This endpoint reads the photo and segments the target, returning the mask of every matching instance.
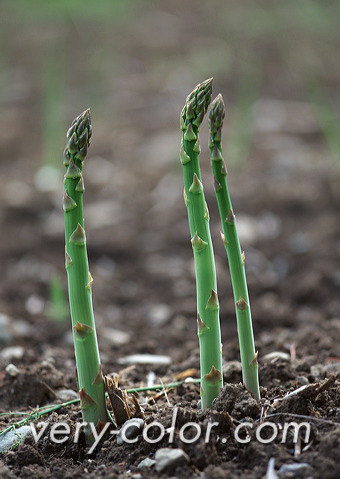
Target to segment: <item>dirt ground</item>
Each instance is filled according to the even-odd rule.
[[[262,397],[259,405],[242,386],[233,300],[226,256],[219,234],[220,226],[207,155],[207,125],[202,127],[202,170],[217,265],[224,361],[224,388],[211,411],[199,410],[199,384],[186,382],[175,388],[138,393],[146,425],[156,421],[170,429],[176,409],[175,431],[170,445],[168,433],[159,442],[149,443],[140,435],[136,443],[118,445],[114,435],[103,442],[90,456],[82,441],[74,444],[75,424],[82,420],[78,403],[39,418],[50,425],[37,445],[31,436],[24,443],[0,455],[0,478],[131,478],[215,479],[224,478],[340,478],[339,378],[340,364],[340,228],[339,223],[340,163],[314,110],[297,78],[311,67],[301,61],[293,71],[294,39],[304,35],[292,26],[290,40],[284,22],[276,37],[286,42],[282,51],[264,31],[256,38],[253,25],[243,35],[232,24],[253,15],[239,7],[230,13],[214,0],[209,14],[201,2],[176,2],[154,1],[137,8],[127,1],[128,11],[112,25],[97,16],[76,18],[70,9],[68,22],[38,17],[31,21],[24,19],[23,2],[3,3],[6,74],[1,99],[0,134],[0,405],[0,430],[23,418],[20,413],[73,399],[78,391],[69,314],[62,300],[52,300],[51,283],[59,280],[65,295],[63,216],[61,207],[64,135],[71,120],[90,105],[92,111],[93,141],[85,166],[85,218],[89,261],[94,282],[93,297],[101,358],[105,374],[119,373],[121,388],[141,387],[149,381],[166,384],[184,376],[200,377],[196,319],[195,276],[186,213],[182,195],[183,181],[178,157],[180,138],[178,118],[186,96],[198,82],[214,75],[214,95],[222,91],[227,108],[224,143],[231,193],[246,261]],[[251,137],[245,123],[236,132],[238,81],[255,53],[263,68],[261,84],[251,109]],[[335,109],[340,105],[332,39],[328,41],[320,20],[320,37],[304,37],[319,62],[317,73],[327,88]],[[188,456],[178,466],[169,464],[161,472],[153,465],[138,467],[145,458],[154,459],[157,451],[166,447],[183,450]],[[47,435],[58,420],[70,424],[71,438],[66,443],[54,444]],[[310,424],[310,437],[289,435],[282,441],[282,425],[293,422]],[[180,429],[190,420],[198,425],[203,433],[193,442],[185,441]],[[127,358],[133,354],[164,355],[166,362],[144,363]],[[240,443],[234,435],[238,425],[246,439],[244,424],[248,422],[249,442]],[[218,422],[208,442],[203,441],[210,421]],[[53,82],[54,72],[63,85],[62,94]],[[21,31],[20,38],[10,33],[14,26]],[[63,110],[58,109],[60,95],[64,97]],[[150,429],[150,437],[157,438],[157,429]],[[267,2],[263,1],[261,15],[265,15]],[[107,60],[104,67],[99,60],[100,54]],[[266,420],[275,426],[261,427]]]

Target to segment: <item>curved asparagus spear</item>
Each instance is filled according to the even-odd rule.
[[[213,250],[209,226],[209,215],[204,195],[199,162],[199,154],[200,150],[198,137],[199,129],[211,99],[212,89],[212,78],[197,86],[187,98],[186,103],[182,111],[181,118],[182,141],[180,157],[183,168],[184,184],[184,197],[187,208],[191,240],[194,256],[196,276],[197,308],[197,320],[200,351],[201,383],[201,398],[202,408],[211,407],[213,399],[218,396],[222,385],[222,363],[221,340],[219,317],[219,305],[217,293],[216,275]]]
[[[211,163],[214,179],[216,196],[223,229],[223,239],[228,258],[236,310],[237,324],[238,333],[242,366],[243,381],[246,387],[254,396],[258,400],[260,399],[258,373],[257,353],[255,350],[250,306],[245,271],[245,258],[240,246],[235,219],[226,178],[227,172],[225,164],[223,159],[221,142],[222,136],[222,129],[225,112],[224,104],[222,96],[218,95],[211,105],[211,109],[209,115],[210,141],[209,146]]]
[[[94,319],[91,288],[93,280],[89,271],[83,213],[83,198],[84,186],[82,174],[83,162],[86,156],[92,133],[90,111],[86,110],[74,120],[67,134],[67,143],[64,153],[64,163],[66,170],[64,182],[65,188],[63,202],[65,229],[65,263],[68,279],[68,287],[74,342],[81,405],[84,422],[92,423],[97,428],[108,421],[108,415],[106,407],[104,383],[99,355]],[[89,425],[84,431],[88,442],[93,440]]]

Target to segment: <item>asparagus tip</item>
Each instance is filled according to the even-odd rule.
[[[90,141],[92,132],[90,109],[87,109],[76,118],[73,121],[66,135],[67,139],[67,144],[66,148],[69,153],[65,153],[64,157],[73,156],[81,161],[83,161],[87,153],[88,146],[90,145]]]
[[[216,129],[221,127],[225,116],[225,107],[222,95],[219,93],[213,101],[212,100],[209,116],[210,121],[215,125]]]
[[[212,86],[213,78],[210,78],[201,83],[197,85],[194,89],[188,96],[184,107],[181,114],[181,127],[184,131],[188,125],[192,123],[198,128],[202,122],[204,116],[211,101],[212,91]]]
[[[221,146],[222,134],[223,121],[225,116],[225,108],[222,95],[220,93],[212,102],[209,114],[209,124],[210,134],[209,147],[211,152],[210,155],[211,160],[219,161],[221,160],[223,161]]]

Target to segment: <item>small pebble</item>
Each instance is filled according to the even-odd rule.
[[[27,436],[32,434],[31,427],[29,426],[22,426],[18,428],[13,430],[8,431],[6,434],[0,436],[0,452],[3,452],[9,449],[14,445],[18,443],[22,443]]]
[[[149,458],[145,458],[138,464],[137,468],[139,469],[146,468],[150,468],[155,465],[156,461],[153,459]]]
[[[0,313],[0,343],[6,343],[10,342],[13,336],[10,325],[10,318],[6,315],[2,313]]]
[[[179,449],[162,448],[157,451],[155,455],[156,467],[157,472],[161,472],[167,470],[169,471],[174,469],[178,466],[181,466],[189,463],[189,457],[183,450]]]
[[[290,248],[293,253],[298,254],[302,254],[306,253],[310,250],[311,246],[311,242],[309,237],[306,233],[299,231],[298,231],[290,237],[288,242]]]
[[[316,364],[311,366],[311,370],[310,371],[311,375],[317,378],[321,376],[325,376],[325,365],[320,364]]]
[[[56,397],[60,400],[64,402],[74,399],[75,399],[79,398],[79,394],[75,391],[71,389],[64,389],[57,392],[56,393]]]
[[[6,366],[5,370],[8,375],[14,378],[18,376],[20,373],[19,369],[13,364],[11,363]]]
[[[8,343],[15,338],[29,335],[33,328],[24,320],[9,317],[6,314],[0,313],[0,344]]]
[[[24,348],[20,346],[12,346],[3,349],[0,354],[0,357],[5,360],[10,361],[14,359],[20,359],[23,357],[24,353]]]
[[[32,333],[33,329],[31,325],[26,321],[21,319],[14,319],[16,320],[12,320],[12,329],[15,337],[20,337],[27,336]]]
[[[58,191],[60,184],[61,179],[60,177],[60,173],[59,169],[58,169],[53,166],[48,165],[44,165],[38,169],[35,175],[34,179],[34,183],[37,190],[43,192],[47,192]]]
[[[117,443],[119,446],[124,444],[124,442],[129,442],[125,440],[127,439],[130,440],[134,439],[139,436],[142,432],[144,427],[144,422],[142,419],[138,418],[132,418],[134,419],[130,419],[124,423],[122,427],[119,431],[117,437]]]
[[[307,469],[307,468],[311,469],[311,466],[307,463],[296,463],[294,464],[285,464],[281,466],[278,472],[280,474],[295,473],[299,472],[303,469]]]
[[[303,376],[296,376],[295,380],[298,384],[302,385],[306,385],[309,384],[309,381],[307,377]]]
[[[25,305],[27,312],[33,315],[41,314],[43,311],[45,306],[45,302],[44,299],[39,296],[35,295],[32,295],[26,300]]]
[[[103,471],[107,469],[105,468],[107,468],[105,464],[100,464],[96,469],[96,471]]]
[[[278,360],[280,360],[288,362],[290,361],[290,355],[287,353],[276,351],[264,355],[262,359],[267,361],[274,362]]]
[[[124,331],[118,330],[111,328],[103,328],[103,332],[102,333],[104,338],[109,341],[112,345],[121,345],[129,343],[131,341],[131,337],[130,334]]]
[[[167,323],[171,317],[172,313],[172,309],[167,305],[165,304],[156,304],[151,307],[148,316],[151,323],[155,326],[162,326]]]
[[[136,354],[127,356],[118,359],[118,363],[121,364],[148,364],[167,365],[171,363],[171,357],[163,355],[141,354]]]
[[[146,383],[147,387],[152,387],[155,383],[156,378],[156,374],[152,371],[150,371],[147,375],[146,379]]]

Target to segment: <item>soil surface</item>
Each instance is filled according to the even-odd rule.
[[[230,58],[222,24],[201,5],[193,14],[193,2],[157,2],[134,13],[111,30],[104,20],[70,17],[69,23],[48,20],[38,39],[35,27],[5,2],[3,8],[7,16],[8,75],[0,127],[0,265],[0,431],[41,407],[61,404],[78,397],[64,266],[63,216],[61,207],[63,135],[72,119],[90,105],[93,112],[93,140],[85,166],[85,216],[89,261],[94,282],[93,297],[102,366],[105,375],[118,374],[122,390],[199,378],[199,358],[196,325],[195,279],[186,212],[182,197],[183,183],[178,155],[180,139],[178,118],[186,96],[197,83],[215,74],[214,95],[221,91],[232,112],[239,72],[217,68],[209,53],[211,47],[221,60]],[[340,345],[340,221],[340,164],[331,151],[300,82],[290,76],[281,51],[276,51],[269,37],[262,36],[259,46],[264,66],[262,89],[258,93],[250,145],[239,162],[228,161],[233,116],[226,116],[225,145],[232,199],[245,256],[261,385],[261,403],[257,403],[242,385],[234,306],[226,256],[219,234],[220,226],[207,155],[207,126],[202,127],[202,170],[217,265],[224,364],[224,387],[212,410],[199,409],[199,384],[189,380],[176,387],[137,393],[144,415],[144,436],[138,435],[135,442],[118,445],[114,432],[90,453],[81,433],[76,441],[76,424],[82,421],[78,402],[31,420],[48,424],[37,444],[32,436],[0,455],[0,478],[155,478],[202,479],[237,478],[312,478],[335,479],[340,477]],[[58,121],[44,114],[43,66],[45,50],[64,43],[70,45],[62,61],[69,66],[64,86],[70,99],[59,142],[43,134],[45,123],[58,126]],[[50,438],[54,423],[67,423],[71,433],[67,442],[55,443]],[[159,456],[161,448],[181,449],[185,454],[162,465]],[[320,73],[332,97],[337,79],[331,65]],[[99,66],[95,61],[105,40],[104,57],[118,44],[115,60]],[[230,34],[233,63],[242,70],[235,58],[239,36]],[[21,43],[8,32],[15,24],[23,34]],[[164,26],[156,46],[152,33],[155,24]],[[56,161],[44,161],[54,142]],[[195,38],[200,46],[203,60],[193,55]],[[89,71],[84,66],[86,49],[92,53]],[[151,354],[147,362],[128,356]],[[86,79],[78,92],[77,80],[79,73]],[[97,80],[105,95],[92,88]],[[292,423],[303,424],[296,436]],[[287,40],[286,51],[292,55],[293,47]],[[255,47],[247,36],[250,51]],[[53,50],[52,59],[62,54]]]

